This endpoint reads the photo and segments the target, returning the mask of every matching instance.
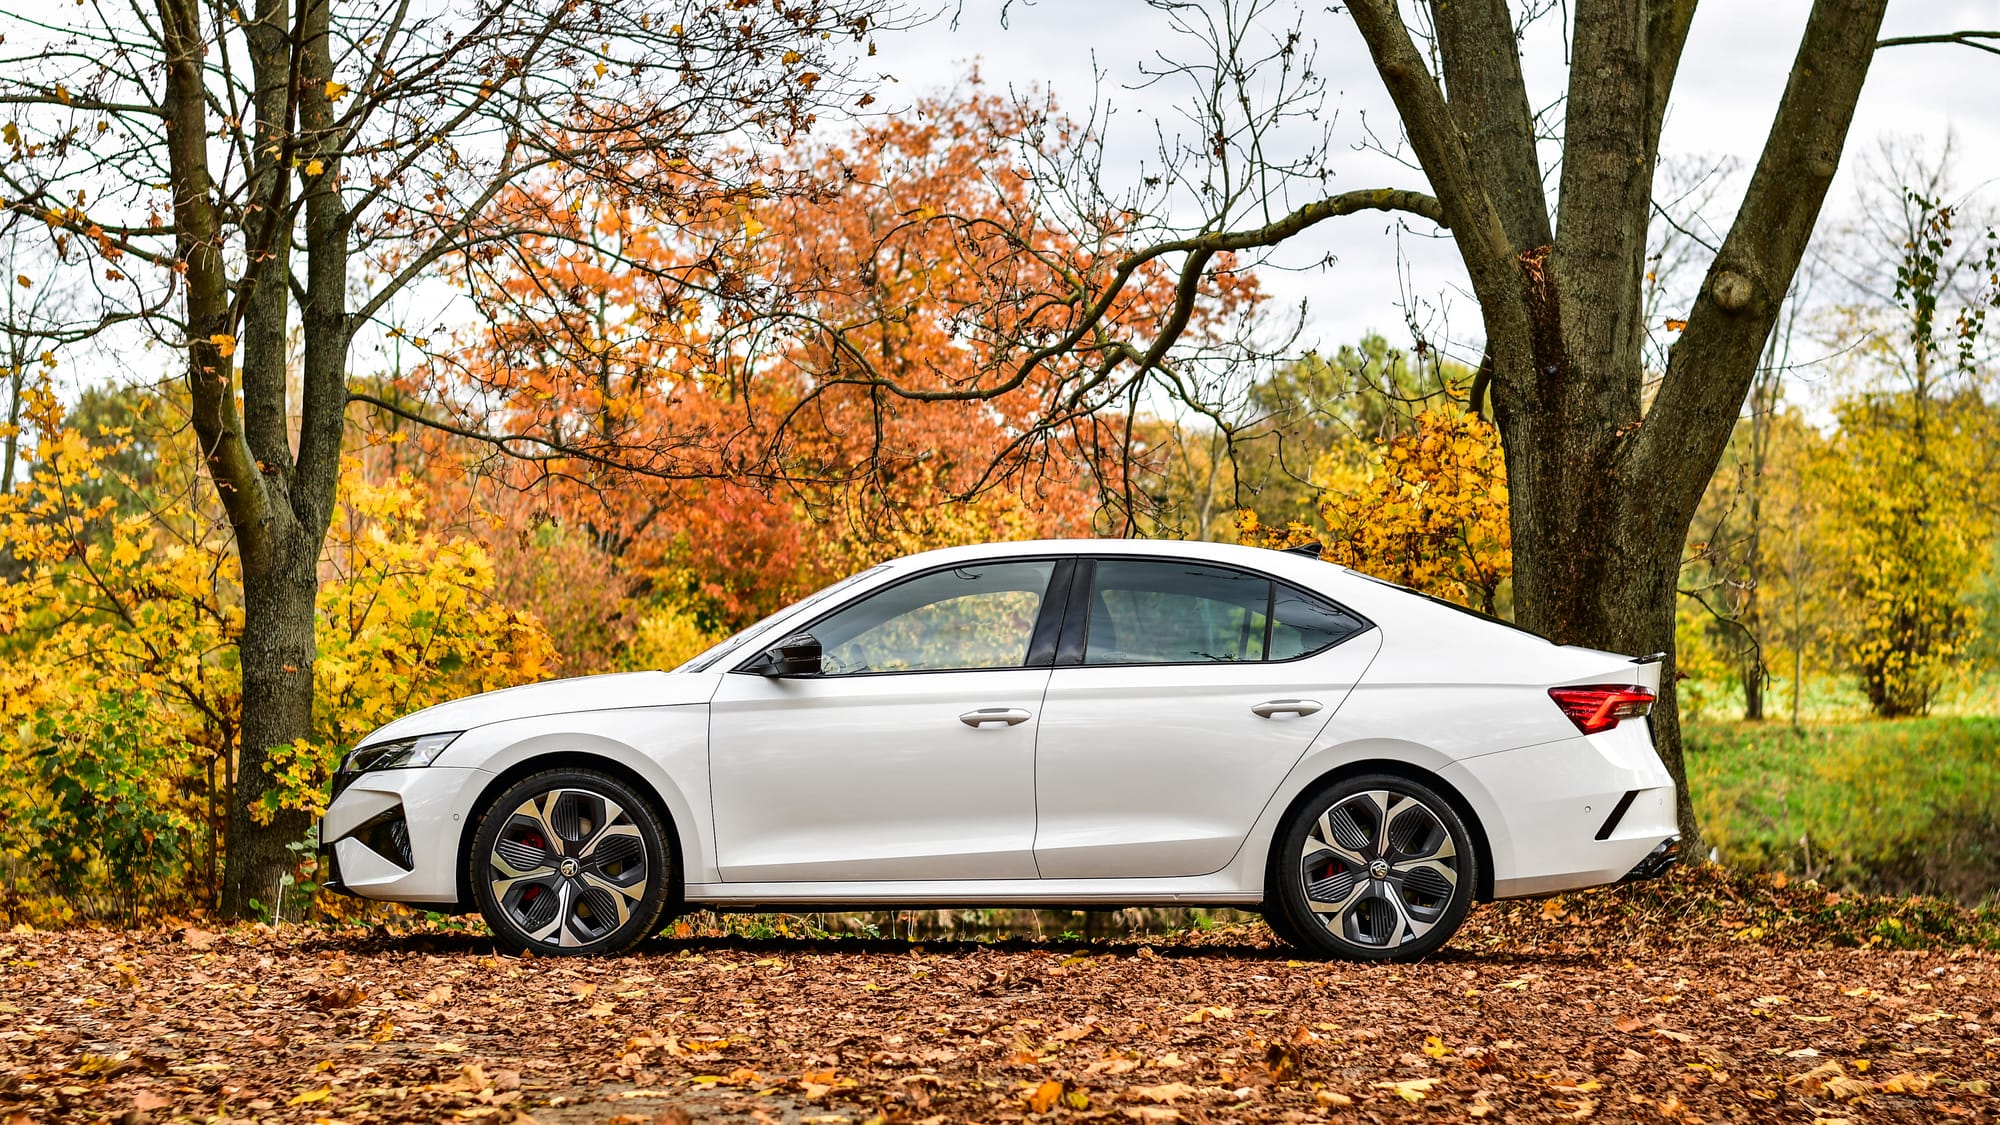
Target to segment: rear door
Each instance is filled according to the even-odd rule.
[[[1032,849],[1035,820],[1034,753],[1038,715],[1050,671],[1061,607],[1049,602],[1049,590],[1067,591],[1068,559],[1007,559],[942,567],[870,593],[804,627],[825,647],[823,674],[772,679],[748,670],[727,675],[710,705],[710,755],[718,862],[723,880],[733,882],[921,880],[1036,877]]]
[[[1055,668],[1042,708],[1035,782],[1038,816],[1034,853],[1043,878],[1164,877],[1207,874],[1228,864],[1268,799],[1334,712],[1379,648],[1380,636],[1368,622],[1325,599],[1254,572],[1182,560],[1117,557],[1080,562]]]

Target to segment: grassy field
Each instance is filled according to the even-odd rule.
[[[1797,718],[1804,724],[1864,722],[1874,717],[1867,698],[1853,676],[1820,674],[1806,677],[1803,694],[1797,699]],[[1942,717],[1975,717],[2000,715],[2000,676],[1990,673],[1964,676],[1947,684],[1934,701],[1929,713]],[[1745,708],[1741,683],[1689,679],[1677,685],[1683,714],[1696,722],[1725,722],[1739,717]],[[1774,672],[1765,693],[1765,712],[1770,722],[1787,723],[1794,717],[1794,694],[1790,677]]]
[[[1908,720],[1809,724],[1797,730],[1784,723],[1692,723],[1687,732],[1689,779],[1707,840],[1730,867],[1820,879],[1827,884],[1875,891],[1936,893],[1973,903],[2000,898],[2000,717],[1947,716]]]

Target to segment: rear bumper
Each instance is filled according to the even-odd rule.
[[[1664,874],[1680,860],[1680,837],[1676,834],[1658,845],[1619,882],[1624,883],[1651,880]]]
[[[1543,895],[1649,877],[1664,870],[1678,850],[1674,784],[1655,753],[1643,724],[1627,723],[1613,731],[1461,760],[1440,772],[1442,777],[1475,801],[1493,860],[1493,896],[1498,899]]]

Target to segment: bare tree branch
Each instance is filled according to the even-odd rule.
[[[1959,44],[1989,53],[2000,54],[2000,30],[1963,30],[1950,32],[1888,38],[1877,40],[1876,49],[1901,46],[1944,44]]]

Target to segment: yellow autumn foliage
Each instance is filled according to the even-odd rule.
[[[650,606],[639,616],[632,639],[623,652],[620,666],[627,670],[671,670],[723,640],[727,633],[704,628],[696,612],[679,602],[670,602]]]
[[[928,482],[912,486],[907,494],[890,503],[875,490],[857,484],[819,490],[810,509],[800,514],[822,525],[816,544],[823,574],[840,577],[900,556],[951,546],[1028,539],[1043,532],[1027,499],[1011,491],[995,490],[970,501],[953,499]]]
[[[233,773],[241,691],[235,639],[242,625],[237,562],[225,526],[189,497],[188,474],[164,473],[170,484],[142,491],[116,480],[107,465],[126,444],[120,432],[92,440],[60,426],[50,428],[37,447],[35,472],[0,505],[0,854],[11,860],[13,893],[58,893],[69,905],[49,908],[129,916],[155,905],[175,907],[212,898]],[[317,707],[314,736],[279,756],[277,802],[316,813],[336,757],[354,739],[398,714],[461,695],[546,677],[556,658],[550,639],[533,617],[492,602],[493,568],[483,546],[427,528],[418,494],[407,479],[370,485],[351,464],[345,473],[324,559],[318,618]]]
[[[1845,656],[1875,711],[1885,717],[1924,714],[1960,668],[1960,658],[1973,638],[1974,619],[1968,599],[1993,536],[1994,521],[1980,488],[1992,446],[1991,414],[1975,396],[1933,402],[1910,394],[1865,394],[1836,404],[1840,427],[1824,460],[1823,477],[1832,498],[1822,532],[1835,563],[1835,585],[1842,609]]]
[[[1358,467],[1324,456],[1313,477],[1324,486],[1317,506],[1324,534],[1296,519],[1281,527],[1264,525],[1250,509],[1238,513],[1239,542],[1281,548],[1322,539],[1327,560],[1492,614],[1498,614],[1512,566],[1507,486],[1499,433],[1492,423],[1452,405],[1419,411],[1411,428],[1377,443]]]
[[[560,660],[551,639],[535,616],[493,601],[494,571],[487,549],[474,539],[441,535],[427,527],[421,493],[406,475],[382,485],[364,480],[356,463],[347,465],[322,560],[316,635],[314,740],[274,752],[273,768],[285,783],[273,791],[284,805],[318,816],[339,755],[372,730],[404,714],[454,698],[548,678]]]

